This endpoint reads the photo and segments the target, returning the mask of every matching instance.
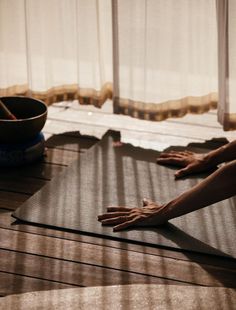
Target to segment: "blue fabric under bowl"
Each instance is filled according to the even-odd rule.
[[[42,157],[44,153],[45,145],[45,141],[43,133],[39,133],[32,139],[28,141],[23,143],[7,144],[0,144],[0,165],[1,167],[18,166],[30,163],[35,161]]]

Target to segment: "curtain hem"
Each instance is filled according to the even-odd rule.
[[[96,90],[92,88],[80,88],[77,84],[63,85],[51,88],[45,91],[34,91],[29,88],[28,84],[20,85],[16,85],[6,88],[0,89],[0,97],[9,96],[15,96],[15,95],[32,97],[44,101],[48,105],[50,105],[57,102],[66,101],[78,100],[81,105],[93,105],[96,107],[100,108],[107,99],[112,99],[112,83],[107,82],[102,86],[100,90]]]
[[[216,109],[217,107],[218,97],[217,93],[211,93],[204,96],[189,96],[182,98],[178,100],[174,100],[163,102],[158,104],[152,103],[148,103],[127,99],[116,97],[114,99],[114,113],[128,115],[132,117],[146,120],[157,121],[161,121],[171,117],[182,117],[188,113],[202,114],[212,109]]]
[[[219,123],[223,126],[223,130],[225,131],[236,130],[236,113],[224,113],[220,118],[218,115],[218,119]]]

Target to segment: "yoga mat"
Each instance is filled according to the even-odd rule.
[[[174,176],[175,169],[156,164],[156,158],[159,154],[155,151],[142,149],[128,144],[114,147],[114,142],[119,139],[119,133],[109,131],[102,140],[91,148],[63,172],[59,174],[13,213],[13,216],[19,220],[81,232],[98,236],[147,244],[168,247],[217,255],[236,257],[236,244],[235,240],[236,230],[236,200],[233,198],[169,221],[165,226],[160,227],[138,228],[114,233],[111,227],[103,227],[97,220],[97,215],[104,213],[108,205],[124,205],[132,207],[141,206],[142,197],[146,197],[161,203],[167,202],[202,180],[202,176],[197,176],[175,181]]]

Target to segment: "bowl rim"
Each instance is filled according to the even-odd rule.
[[[44,106],[45,110],[44,112],[36,116],[35,116],[28,118],[12,120],[10,119],[0,119],[0,122],[9,123],[15,123],[29,121],[39,118],[39,117],[44,115],[46,116],[48,111],[48,107],[47,106],[42,100],[33,98],[34,97],[22,96],[14,95],[12,96],[6,96],[0,97],[0,99],[9,98],[16,98],[29,99],[40,102],[43,106]]]

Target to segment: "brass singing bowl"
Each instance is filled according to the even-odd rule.
[[[45,103],[39,100],[27,97],[19,96],[11,96],[7,97],[1,97],[1,100],[10,111],[16,116],[17,120],[0,119],[0,143],[19,143],[23,142],[28,141],[33,138],[41,131],[45,124],[47,117],[47,107]]]

